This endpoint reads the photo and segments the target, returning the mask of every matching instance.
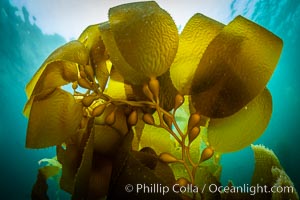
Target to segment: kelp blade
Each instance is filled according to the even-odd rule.
[[[31,148],[43,148],[56,145],[60,145],[62,143],[69,137],[76,133],[76,131],[79,127],[80,121],[82,117],[82,105],[75,102],[74,97],[69,93],[57,88],[53,92],[42,99],[36,98],[33,102],[29,118],[26,141],[26,147]]]
[[[262,93],[238,112],[228,117],[220,119],[211,119],[208,129],[208,141],[211,147],[216,151],[225,153],[239,150],[249,145],[262,135],[268,124],[272,113],[272,98],[268,90],[266,88]]]
[[[270,78],[277,64],[282,48],[282,40],[262,27],[240,16],[238,16],[231,22],[214,38],[205,51],[197,69],[193,80],[191,89],[193,104],[200,114],[213,118],[220,118],[229,116],[238,111],[248,103],[260,93],[262,92]]]
[[[118,48],[115,40],[113,36],[111,28],[109,22],[105,22],[100,24],[100,29],[105,46],[107,49],[112,63],[116,68],[123,76],[127,81],[133,84],[139,85],[147,81],[148,79],[144,74],[133,69],[126,61],[121,53]]]
[[[26,87],[26,94],[29,99],[31,95],[45,69],[47,68],[48,64],[53,62],[54,61],[59,61],[59,60],[63,61],[67,61],[79,64],[86,64],[88,60],[88,53],[86,49],[83,45],[83,44],[78,41],[72,41],[62,46],[57,49],[47,58],[39,69],[35,74]]]
[[[195,72],[200,61],[206,49],[209,44],[214,38],[222,29],[224,25],[201,14],[197,13],[191,18],[185,26],[179,38],[179,44],[177,53],[173,63],[170,68],[170,72],[172,81],[177,90],[183,95],[185,94],[189,94],[193,78],[196,75]]]
[[[126,4],[111,8],[109,11],[109,19],[110,27],[118,48],[123,57],[126,61],[134,70],[139,71],[149,77],[154,77],[159,76],[168,70],[175,57],[178,45],[178,31],[176,25],[169,14],[165,10],[161,9],[157,3],[153,1],[147,2],[139,2]],[[117,68],[122,66],[116,66]]]

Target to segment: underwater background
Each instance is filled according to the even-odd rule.
[[[22,1],[0,0],[0,88],[1,94],[0,103],[1,107],[0,116],[0,199],[29,199],[32,186],[36,179],[39,160],[46,157],[50,158],[55,155],[55,148],[37,150],[25,149],[25,141],[27,121],[21,112],[27,99],[24,90],[26,84],[44,60],[52,51],[72,38],[60,35],[56,33],[50,34],[42,30],[38,25],[39,18],[32,15],[26,7],[22,7]],[[230,12],[223,12],[223,4],[214,2],[215,7],[211,8],[213,4],[198,0],[189,5],[195,8],[208,6],[212,12],[207,11],[206,15],[226,24],[237,15],[242,15],[264,27],[276,34],[284,41],[284,46],[279,63],[268,85],[273,98],[273,113],[269,126],[263,135],[254,144],[263,144],[274,151],[299,192],[300,188],[300,178],[299,174],[300,162],[300,133],[299,129],[300,121],[300,76],[300,0],[241,0],[225,1]],[[250,146],[240,151],[223,155],[222,160],[223,169],[221,179],[223,184],[227,184],[227,180],[233,180],[235,185],[250,184],[254,166],[254,158]],[[188,4],[188,1],[158,1],[162,8],[173,14],[165,5],[179,9],[183,3]],[[55,186],[50,182],[49,196],[52,200],[56,197]],[[70,21],[70,27],[62,27],[69,30],[76,26],[76,21]],[[181,10],[189,13],[191,17],[195,12],[201,12],[201,10],[194,10]],[[67,198],[67,194],[60,192],[58,196],[62,199]],[[116,5],[127,1],[112,1]],[[215,18],[218,14],[222,16],[222,19]],[[98,23],[104,20],[93,19]],[[66,13],[65,18],[72,20]],[[84,12],[75,15],[85,15]],[[94,22],[87,22],[88,26]],[[72,10],[72,4],[69,9]],[[179,25],[183,27],[184,23]],[[53,16],[49,15],[49,19]]]

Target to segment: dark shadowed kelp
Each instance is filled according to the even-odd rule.
[[[180,35],[170,15],[154,2],[139,2],[117,6],[109,10],[109,21],[89,26],[78,39],[59,48],[48,57],[26,88],[28,100],[23,113],[29,117],[26,142],[27,148],[43,148],[56,145],[57,153],[57,161],[62,165],[43,168],[33,189],[32,196],[45,196],[45,179],[56,174],[53,170],[61,169],[60,188],[72,194],[72,199],[97,199],[107,197],[107,199],[205,199],[209,198],[220,199],[231,198],[219,191],[213,194],[207,191],[196,191],[206,184],[220,185],[221,166],[219,162],[222,153],[240,150],[255,141],[264,131],[268,124],[272,111],[272,98],[266,86],[275,68],[281,52],[282,42],[277,36],[239,15],[226,26],[200,14],[193,15]],[[163,195],[159,193],[125,192],[124,187],[128,184],[134,186],[141,184],[151,185],[158,184],[162,187],[191,187],[194,191],[187,193],[169,192]],[[282,173],[286,176],[285,180],[272,181],[270,185],[287,184],[292,185],[282,168],[274,169],[270,166],[265,169],[277,179]],[[72,83],[73,93],[64,91],[61,86]],[[237,199],[243,195],[251,198],[251,194],[236,194]],[[42,193],[37,192],[42,188]]]

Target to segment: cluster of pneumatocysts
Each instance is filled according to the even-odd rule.
[[[79,65],[79,76],[77,82],[74,82],[72,85],[72,87],[74,90],[77,89],[78,85],[86,89],[93,90],[97,88],[98,88],[97,85],[94,80],[94,71],[91,65]]]
[[[194,181],[196,169],[200,164],[213,156],[214,152],[212,148],[208,146],[204,149],[198,162],[192,161],[190,154],[190,146],[195,139],[200,135],[200,121],[201,117],[200,114],[196,113],[191,114],[188,121],[187,129],[185,133],[182,132],[176,121],[175,115],[178,108],[184,104],[185,99],[183,95],[177,94],[174,99],[174,109],[170,112],[164,110],[160,105],[159,93],[160,89],[159,81],[155,78],[150,78],[149,82],[142,86],[142,91],[149,101],[131,101],[119,99],[114,99],[99,90],[99,87],[94,79],[94,73],[93,68],[89,65],[85,66],[79,66],[79,76],[77,81],[73,83],[74,95],[82,97],[81,100],[83,106],[83,119],[81,124],[81,128],[87,125],[88,118],[102,116],[106,113],[104,117],[104,124],[111,126],[116,122],[116,111],[119,105],[124,105],[131,110],[129,111],[126,117],[128,127],[135,126],[139,119],[138,115],[142,114],[142,119],[144,123],[158,127],[163,128],[170,133],[182,148],[182,153],[181,158],[177,158],[168,152],[164,152],[159,155],[160,160],[166,163],[182,163],[187,170],[188,171],[192,185]],[[155,109],[158,115],[158,120],[155,120],[153,116],[153,112],[139,112],[143,111],[145,107]],[[186,178],[182,177],[176,180],[179,185],[183,185],[189,182]],[[76,91],[78,85],[83,88],[87,89],[87,93],[83,94]],[[112,105],[113,105],[111,109],[106,109]],[[110,110],[107,113],[106,110]]]
[[[168,152],[164,152],[159,155],[160,160],[166,163],[182,163],[188,172],[190,177],[191,183],[194,184],[196,169],[203,162],[207,160],[213,156],[214,152],[211,147],[206,147],[202,152],[201,157],[198,163],[196,163],[191,159],[190,152],[190,146],[193,141],[199,136],[200,132],[200,114],[196,113],[191,114],[188,123],[187,133],[182,132],[175,119],[176,110],[184,103],[184,97],[180,94],[176,94],[175,99],[174,106],[172,114],[166,111],[159,106],[158,91],[159,93],[159,82],[155,79],[151,79],[148,86],[151,92],[147,91],[147,85],[144,86],[144,90],[148,97],[154,96],[153,102],[156,103],[156,109],[160,121],[158,126],[167,130],[177,141],[181,146],[182,150],[181,159],[177,158]],[[154,125],[154,119],[151,114],[146,113],[148,114],[144,114],[143,119],[147,124]],[[181,177],[175,182],[182,186],[186,186],[189,182],[186,178]],[[174,133],[173,128],[179,133],[179,137]],[[188,146],[186,146],[185,140],[188,136]]]

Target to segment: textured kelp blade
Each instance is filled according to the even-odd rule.
[[[167,71],[174,59],[177,50],[179,37],[177,27],[169,14],[158,6],[156,2],[153,1],[149,2],[140,2],[121,5],[110,9],[109,12],[109,21],[116,44],[122,56],[131,67],[137,71],[140,71],[149,77],[154,76],[158,76]]]
[[[239,150],[249,145],[257,139],[263,133],[267,126],[269,122],[271,116],[272,110],[272,98],[268,90],[266,88],[263,92],[238,112],[228,117],[221,119],[211,119],[208,129],[208,142],[216,151],[221,152],[230,152]]]
[[[53,62],[54,61],[67,61],[80,64],[86,64],[88,61],[88,53],[86,49],[83,44],[78,41],[72,41],[68,43],[55,50],[45,61],[30,81],[26,87],[26,94],[28,98],[30,97],[33,91],[36,86],[36,84],[43,84],[43,81],[38,82],[45,69],[48,68],[48,64]]]
[[[272,185],[273,180],[272,175],[271,169],[274,167],[281,169],[282,169],[281,165],[278,159],[272,150],[268,149],[262,145],[251,145],[251,147],[254,153],[255,161],[255,166],[254,173],[252,179],[252,185],[260,184],[261,185]]]
[[[181,94],[189,94],[191,85],[195,72],[204,52],[209,44],[213,39],[222,29],[224,25],[201,14],[197,13],[191,18],[185,26],[179,38],[179,45],[177,53],[174,61],[171,66],[170,70],[171,74],[171,78],[174,85]]]
[[[99,24],[95,24],[90,26],[85,29],[78,39],[81,42],[88,48],[89,52],[91,65],[92,65],[95,71],[96,77],[102,91],[104,90],[109,76],[109,72],[106,63],[107,59],[108,61],[108,56],[106,52],[104,51],[106,50],[100,33]]]
[[[260,93],[264,89],[272,74],[275,68],[281,52],[282,46],[282,41],[277,37],[263,28],[252,22],[240,16],[238,16],[219,33],[208,46],[203,56],[195,73],[191,89],[193,104],[200,114],[213,118],[220,118],[228,116],[238,111]]]
[[[54,61],[50,63],[47,64],[47,67],[43,72],[40,77],[40,78],[37,83],[34,90],[33,95],[37,95],[38,94],[44,90],[58,87],[66,84],[70,82],[76,81],[78,76],[78,72],[76,63],[72,62],[59,60],[60,61]]]
[[[283,188],[289,188],[291,191],[268,193],[258,193],[255,195],[255,199],[270,199],[274,200],[281,199],[299,199],[299,197],[294,186],[294,185],[282,167],[277,157],[272,150],[268,149],[262,145],[251,145],[252,149],[254,153],[255,161],[255,167],[251,185],[256,186],[258,185],[263,186],[267,186],[269,191],[272,186]]]
[[[75,176],[78,170],[79,164],[80,166],[81,155],[78,146],[74,144],[69,144],[66,146],[66,150],[64,150],[61,146],[57,146],[57,156],[62,165],[62,175],[60,181],[60,187],[65,191],[71,194],[73,193],[74,188]]]
[[[92,132],[89,135],[89,137],[83,152],[82,157],[81,163],[78,169],[77,173],[75,177],[74,190],[72,195],[72,199],[85,199],[88,195],[89,183],[90,175],[92,167],[94,143],[94,131],[90,131]]]
[[[112,63],[123,76],[127,81],[133,84],[137,84],[138,85],[143,83],[149,79],[144,75],[144,74],[133,69],[126,61],[118,48],[109,24],[110,23],[106,22],[100,24],[100,29],[104,44],[107,49]]]
[[[27,132],[26,147],[31,148],[43,148],[63,143],[66,139],[75,134],[79,126],[82,115],[82,108],[81,104],[76,103],[74,97],[70,94],[62,90],[57,88],[53,92],[42,99],[37,99],[33,101],[33,103],[30,114]]]
[[[31,199],[38,199],[42,200],[45,199],[45,200],[49,199],[47,195],[48,186],[47,181],[47,179],[58,174],[60,170],[60,168],[55,166],[47,166],[40,168],[38,171],[37,179],[32,189],[31,195]]]
[[[293,183],[284,170],[275,167],[271,169],[274,180],[276,180],[274,186],[277,188],[285,188],[289,189],[289,191],[287,190],[284,192],[276,192],[272,193],[272,200],[291,199],[296,199],[298,200],[299,198],[298,192],[296,190]]]
[[[65,143],[63,145],[59,145],[56,147],[57,157],[58,161],[62,164],[62,173],[60,181],[60,187],[65,191],[71,193],[69,194],[73,194],[75,185],[75,178],[77,173],[78,175],[78,170],[82,162],[83,153],[86,146],[87,142],[90,137],[90,135],[92,127],[93,120],[91,118],[88,122],[87,128],[85,129],[81,129]]]
[[[33,77],[26,87],[26,94],[29,99],[24,108],[23,113],[28,118],[31,109],[34,96],[39,95],[46,95],[52,92],[56,88],[69,83],[77,80],[78,74],[77,68],[77,64],[86,64],[88,60],[88,53],[86,49],[80,42],[76,41],[72,41],[54,51],[47,59]]]
[[[261,145],[251,145],[252,149],[254,153],[255,163],[254,173],[253,173],[251,186],[252,185],[254,186],[258,185],[262,186],[266,186],[269,188],[273,186],[276,180],[274,180],[271,169],[275,167],[279,169],[283,169],[282,168],[278,159],[272,150],[268,149]],[[257,200],[258,199],[271,199],[272,195],[271,193],[260,193],[256,195]]]
[[[72,62],[59,60],[47,64],[47,66],[44,70],[40,76],[38,81],[34,88],[32,95],[26,104],[23,111],[24,115],[28,117],[29,115],[33,100],[34,97],[38,95],[46,95],[52,92],[56,88],[69,83],[77,80],[78,74],[77,68],[77,64]]]

